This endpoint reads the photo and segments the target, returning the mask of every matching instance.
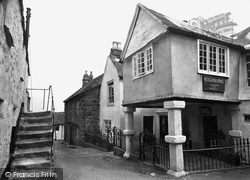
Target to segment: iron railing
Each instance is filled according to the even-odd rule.
[[[28,88],[25,90],[30,91],[41,91],[43,92],[42,105],[42,110],[50,111],[52,119],[52,137],[51,154],[51,158],[53,157],[54,151],[54,137],[55,129],[54,118],[55,108],[54,103],[54,99],[53,92],[51,84],[48,89],[34,88]],[[46,100],[46,91],[47,93],[47,103]],[[46,108],[44,107],[47,106]]]
[[[233,169],[241,167],[250,167],[250,146],[249,139],[237,139],[233,140],[211,140],[209,147],[205,147],[205,142],[192,143],[192,146],[184,146],[183,154],[184,152],[184,163],[185,171],[192,172],[200,172],[217,170],[226,169]]]

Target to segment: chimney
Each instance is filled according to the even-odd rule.
[[[93,78],[92,70],[91,72],[90,70],[90,75],[88,75],[88,73],[85,69],[85,74],[83,76],[82,83],[82,87],[86,86]]]
[[[121,54],[122,53],[121,46],[121,42],[119,42],[113,41],[112,46],[110,53],[110,56],[115,58],[119,60],[120,60]]]

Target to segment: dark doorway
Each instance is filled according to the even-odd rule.
[[[153,116],[143,116],[143,130],[147,130],[145,129],[149,130],[153,135]]]
[[[164,139],[166,134],[167,136],[168,134],[168,116],[160,116],[160,125],[159,123],[160,127],[159,130],[160,128],[160,139]]]
[[[206,148],[210,147],[210,140],[214,140],[216,136],[218,130],[217,125],[217,117],[215,116],[203,116],[203,133],[204,137],[205,145]]]

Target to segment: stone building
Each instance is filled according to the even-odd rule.
[[[27,10],[27,15],[26,28],[25,25],[25,19],[23,15],[23,5],[22,0],[10,0],[6,1],[0,1],[0,177],[9,162],[10,154],[13,152],[10,152],[10,145],[13,138],[12,134],[15,135],[15,128],[17,124],[18,117],[22,106],[27,109],[27,104],[28,98],[26,93],[26,89],[28,84],[29,69],[28,48],[29,25],[30,9]]]
[[[130,28],[122,54],[123,70],[123,82],[124,87],[123,91],[125,118],[126,151],[124,156],[129,158],[131,150],[131,136],[136,133],[134,128],[137,120],[134,115],[138,108],[159,108],[160,112],[165,112],[169,118],[165,118],[165,123],[168,128],[168,132],[165,136],[165,141],[169,143],[170,155],[170,168],[169,173],[178,176],[185,174],[183,170],[183,157],[182,144],[187,140],[192,140],[192,142],[205,141],[205,145],[209,147],[209,141],[216,138],[222,134],[223,138],[238,137],[250,138],[249,131],[245,131],[238,129],[237,122],[242,122],[248,127],[250,117],[249,74],[250,51],[244,45],[229,38],[200,29],[196,29],[183,22],[179,22],[171,18],[150,9],[138,3]],[[161,127],[160,118],[155,118],[152,123],[154,131],[159,131]]]
[[[93,79],[92,71],[89,76],[86,70],[82,80],[82,87],[64,101],[65,105],[65,136],[64,140],[70,144],[75,145],[83,146],[84,140],[84,132],[92,132],[100,129],[100,122],[99,118],[100,114],[100,91],[103,74]]]

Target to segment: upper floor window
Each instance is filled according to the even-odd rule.
[[[153,53],[152,46],[150,46],[150,47],[144,50],[137,53],[132,57],[133,65],[133,77],[135,78],[153,72]]]
[[[250,88],[250,56],[248,56],[246,57],[246,61],[247,75],[247,84]]]
[[[114,103],[114,85],[113,80],[112,82],[108,82],[108,105],[113,105]]]
[[[227,76],[228,76],[229,72],[228,53],[228,48],[215,44],[203,41],[198,41],[198,71],[199,73],[216,75]]]

